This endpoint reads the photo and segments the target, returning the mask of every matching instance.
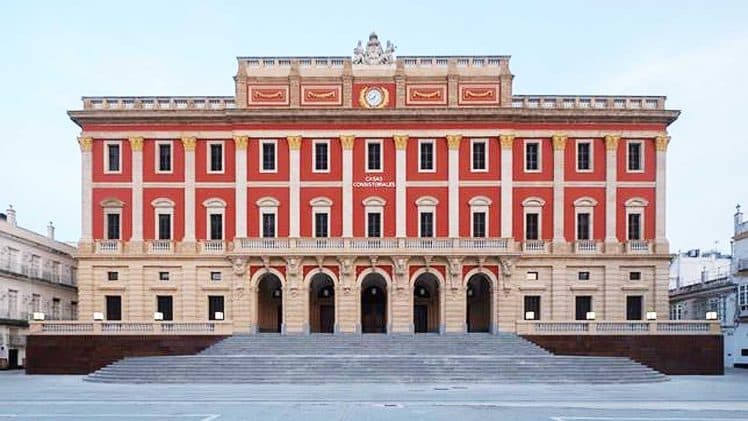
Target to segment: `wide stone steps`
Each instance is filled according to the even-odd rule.
[[[636,383],[665,381],[667,377],[649,368],[625,358],[611,357],[556,356],[513,334],[424,335],[327,335],[287,336],[262,334],[258,335],[238,335],[225,339],[197,355],[126,358],[90,374],[84,380],[95,382],[124,383],[298,383],[310,384],[333,383]]]

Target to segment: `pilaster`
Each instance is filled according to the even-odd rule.
[[[459,237],[460,216],[459,211],[459,156],[460,143],[462,139],[462,135],[447,135],[448,149],[448,193],[449,201],[448,205],[449,211],[449,237],[454,238]]]
[[[294,238],[298,238],[300,234],[299,220],[300,216],[300,153],[302,138],[301,136],[288,136],[287,139],[289,147],[289,237]]]
[[[235,216],[236,238],[247,238],[247,148],[248,140],[247,136],[234,136],[235,148],[235,203],[236,209]]]
[[[621,250],[616,233],[617,184],[617,152],[620,136],[612,135],[605,136],[606,154],[606,206],[605,253],[619,253]]]
[[[355,139],[355,135],[341,135],[340,138],[342,149],[342,214],[343,222],[342,231],[343,237],[348,238],[353,237],[353,193],[352,189],[353,161],[353,148]]]
[[[406,193],[407,155],[406,150],[408,139],[408,135],[393,135],[396,152],[396,168],[395,175],[396,197],[396,237],[401,238],[406,237],[406,222],[407,216]]]
[[[513,143],[515,136],[512,134],[500,135],[501,155],[501,219],[500,223],[501,231],[501,237],[506,238],[513,238],[513,148]]]
[[[670,140],[669,136],[663,135],[655,138],[656,158],[655,195],[655,253],[669,253],[669,246],[666,234],[666,168],[667,148]]]
[[[131,137],[129,140],[131,149],[132,169],[132,233],[131,242],[136,243],[143,241],[143,155],[142,157],[143,141],[143,137]]]
[[[81,227],[82,231],[81,238],[81,242],[92,242],[92,212],[93,208],[92,197],[92,148],[93,140],[91,137],[83,136],[78,138],[78,142],[81,150],[81,175],[82,179],[81,190],[82,203],[81,214]]]
[[[184,159],[185,165],[185,190],[184,221],[185,225],[184,230],[184,242],[193,243],[196,241],[195,233],[196,221],[195,214],[196,210],[195,199],[195,159],[196,137],[183,137],[182,141],[185,155]]]
[[[553,252],[565,252],[568,248],[564,234],[564,187],[565,151],[567,136],[563,135],[554,135],[552,138],[554,155],[553,160],[554,167],[553,182]]]

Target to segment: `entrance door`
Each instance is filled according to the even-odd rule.
[[[416,333],[424,333],[428,332],[428,309],[426,305],[414,305],[414,327]]]
[[[330,305],[321,305],[319,314],[320,320],[320,333],[334,333],[334,306]]]
[[[587,313],[592,311],[591,296],[577,296],[575,299],[575,316],[576,320],[587,320]]]
[[[18,350],[16,349],[9,349],[8,352],[9,363],[8,368],[11,369],[15,369],[19,368],[18,354]]]
[[[386,333],[386,300],[385,291],[378,286],[372,286],[363,290],[362,295],[362,333]]]
[[[628,296],[627,299],[626,310],[627,320],[642,320],[642,296]]]

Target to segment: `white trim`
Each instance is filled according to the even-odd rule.
[[[627,200],[624,205],[626,207],[636,207],[643,208],[647,206],[648,206],[649,202],[645,199],[637,197],[635,197]]]
[[[226,169],[226,153],[225,142],[222,140],[215,140],[206,142],[206,172],[209,174],[224,174]],[[211,170],[211,163],[212,159],[211,154],[211,149],[212,145],[221,145],[221,171],[215,171]]]
[[[437,173],[437,156],[436,139],[418,139],[418,154],[417,169],[419,173]],[[421,144],[431,144],[432,150],[432,169],[422,169]]]
[[[211,198],[207,199],[202,203],[204,207],[209,208],[223,208],[227,207],[227,203],[223,200],[219,198]]]
[[[627,173],[643,173],[645,168],[645,148],[644,141],[640,139],[627,139],[626,142],[625,152],[626,154],[625,169]],[[639,150],[640,160],[640,170],[629,170],[629,158],[630,160],[629,151],[629,144],[639,144],[640,146]]]
[[[272,197],[267,196],[261,198],[256,201],[256,205],[258,206],[259,210],[258,209],[259,214],[258,223],[259,224],[258,237],[265,238],[263,232],[264,232],[263,217],[264,214],[274,214],[274,234],[275,234],[273,238],[278,236],[278,214],[277,210],[280,205],[280,201]]]
[[[278,237],[278,218],[277,207],[262,207],[259,211],[260,218],[258,222],[259,224],[259,228],[258,237],[263,238],[274,238]],[[273,231],[274,235],[271,237],[265,237],[264,232],[264,215],[274,215],[274,226]]]
[[[470,166],[471,172],[482,173],[488,172],[490,167],[489,164],[489,159],[490,155],[489,150],[489,142],[487,138],[472,138],[470,141]],[[484,162],[485,168],[481,169],[476,169],[474,166],[474,146],[476,143],[480,143],[484,144]]]
[[[316,197],[312,199],[309,201],[309,205],[314,208],[331,208],[332,204],[333,204],[332,200],[326,197],[323,197],[319,196],[321,197]]]
[[[259,167],[258,169],[259,173],[277,173],[278,169],[278,164],[277,166],[278,158],[278,154],[277,139],[261,139],[259,142],[258,155],[259,153],[258,163],[259,161]],[[274,149],[273,156],[274,156],[273,169],[271,170],[264,170],[263,144],[272,144]]]
[[[523,146],[523,171],[526,173],[538,173],[542,172],[543,167],[542,154],[542,141],[539,139],[524,139]],[[538,144],[537,169],[528,169],[527,164],[527,144]]]
[[[174,171],[174,148],[172,140],[158,140],[155,142],[154,155],[155,156],[154,163],[154,172],[157,174],[172,174]],[[170,170],[160,170],[160,145],[169,145],[169,156],[170,160],[169,165]]]
[[[103,170],[104,174],[121,174],[123,171],[123,148],[121,140],[105,140],[104,143],[104,149],[103,147],[104,155],[104,166]],[[109,155],[109,145],[114,145],[118,147],[119,152],[118,153],[119,162],[118,163],[118,170],[114,171],[109,169],[110,168]]]
[[[312,210],[312,230],[311,237],[316,238],[330,238],[330,208],[326,207],[314,207]],[[327,221],[327,235],[324,237],[317,237],[316,224],[316,215],[326,215]]]
[[[331,169],[330,154],[330,139],[314,139],[312,142],[312,173],[329,173]],[[327,169],[318,170],[316,167],[316,146],[319,144],[325,144],[327,147],[326,156],[327,154]]]
[[[383,139],[365,139],[365,149],[364,153],[365,157],[365,164],[364,168],[366,173],[379,173],[383,172],[384,166],[384,162]],[[380,165],[379,169],[369,169],[369,144],[379,144],[379,161]]]
[[[577,139],[575,142],[575,171],[579,173],[590,173],[594,172],[594,142],[590,139]],[[579,169],[579,145],[588,143],[589,147],[589,169]]]

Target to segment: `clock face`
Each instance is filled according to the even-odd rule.
[[[388,97],[388,93],[383,88],[377,87],[369,87],[362,90],[360,101],[361,105],[367,108],[379,108],[383,107],[387,105]]]

